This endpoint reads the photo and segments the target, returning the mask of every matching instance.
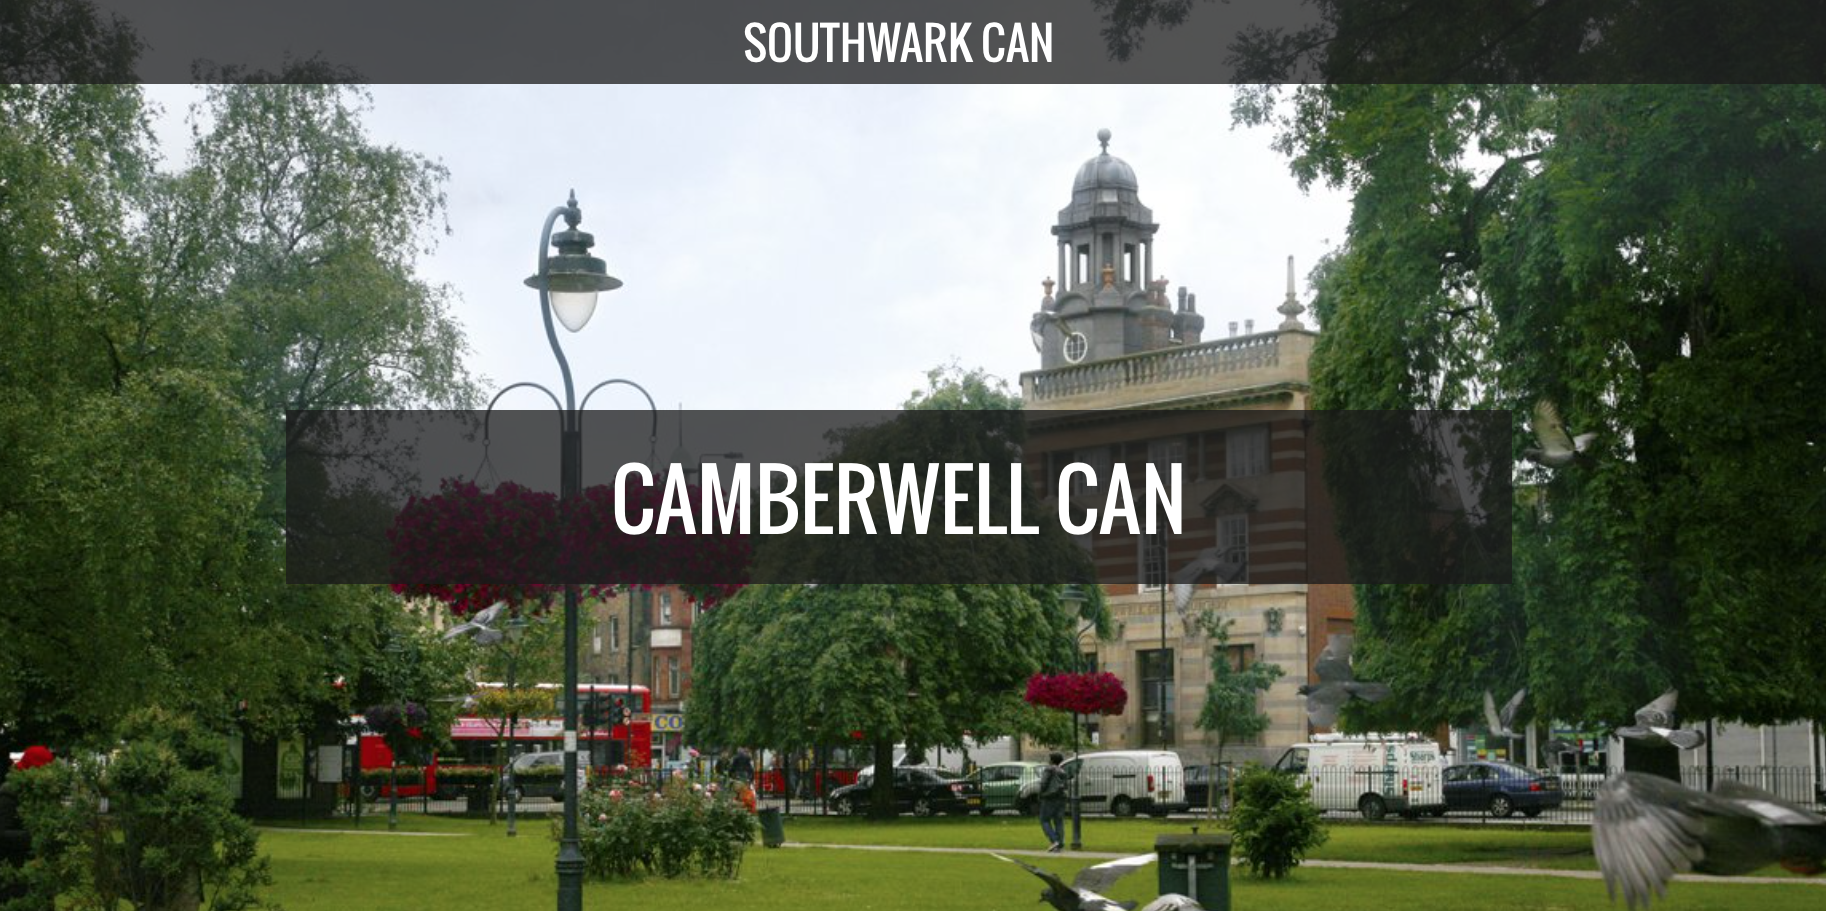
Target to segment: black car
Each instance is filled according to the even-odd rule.
[[[1559,778],[1506,762],[1478,761],[1450,766],[1443,771],[1443,789],[1448,811],[1488,812],[1492,817],[1507,818],[1519,809],[1527,817],[1538,817],[1543,811],[1561,806],[1564,797]]]
[[[939,813],[965,814],[981,807],[981,795],[976,785],[945,770],[922,767],[896,767],[894,771],[893,794],[896,813],[910,812],[916,816],[932,816]],[[872,774],[865,770],[856,783],[834,790],[827,799],[830,811],[839,815],[863,815],[868,813],[872,799]]]
[[[1229,808],[1231,781],[1235,773],[1235,766],[1226,763],[1214,766],[1201,764],[1185,766],[1185,795],[1191,812],[1197,813],[1212,808],[1221,813],[1228,812]]]

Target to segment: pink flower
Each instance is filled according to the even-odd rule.
[[[615,800],[619,800],[623,799],[624,795],[623,791],[619,789],[613,789],[609,791],[609,797]],[[606,813],[602,818],[606,821]]]
[[[597,821],[599,823],[605,823],[608,821],[608,817],[606,813],[598,814]]]

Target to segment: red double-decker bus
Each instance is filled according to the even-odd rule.
[[[651,765],[652,749],[651,695],[648,687],[616,684],[580,683],[577,688],[579,705],[578,741],[590,764],[600,770],[623,764],[633,769],[644,769]],[[507,734],[508,754],[563,749],[562,689],[559,684],[540,683],[536,687],[553,695],[550,712],[534,717],[521,717]],[[502,718],[467,715],[458,716],[450,731],[455,756],[447,756],[445,762],[492,764],[495,760],[495,749],[506,727]],[[610,723],[617,709],[626,709],[626,721]],[[480,683],[482,689],[501,689],[505,684]]]

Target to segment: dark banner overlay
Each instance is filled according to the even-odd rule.
[[[1097,411],[960,412],[705,412],[594,411],[583,414],[578,492],[565,499],[560,482],[563,429],[557,412],[295,412],[288,414],[287,579],[293,584],[388,583],[397,585],[682,584],[849,582],[934,584],[1099,582],[1104,584],[1503,583],[1511,582],[1512,418],[1501,412]]]
[[[308,3],[232,3],[225,0],[170,0],[156,4],[94,0],[103,16],[124,20],[144,44],[134,69],[143,82],[184,82],[222,72],[271,71],[313,60],[352,71],[368,82],[533,82],[566,84],[628,82],[1149,83],[1322,81],[1332,83],[1808,82],[1819,77],[1826,43],[1826,19],[1812,0],[1660,0],[1587,0],[1559,3],[1480,2],[1476,0],[1212,0],[921,0],[917,3],[798,0],[478,4],[318,0]],[[528,124],[528,128],[562,131],[564,124]],[[30,37],[32,22],[13,26]]]

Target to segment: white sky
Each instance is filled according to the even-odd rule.
[[[563,339],[580,391],[608,378],[631,378],[649,389],[662,409],[891,409],[921,384],[926,369],[954,360],[1008,379],[1039,365],[1026,326],[1057,263],[1051,228],[1080,164],[1098,152],[1097,129],[1113,130],[1112,153],[1130,162],[1159,224],[1155,270],[1197,294],[1209,339],[1226,335],[1228,322],[1253,319],[1260,330],[1278,324],[1288,254],[1296,256],[1303,303],[1311,301],[1304,274],[1346,232],[1348,199],[1321,187],[1302,195],[1264,130],[1232,130],[1229,86],[1032,85],[946,86],[678,86],[378,85],[366,123],[375,138],[443,161],[449,167],[449,235],[420,267],[422,277],[451,284],[473,350],[468,362],[490,391],[524,379],[558,387],[558,372],[538,319],[536,294],[520,283],[533,271],[541,219],[575,187],[597,254],[626,286],[605,296],[584,332]],[[198,95],[188,86],[148,86],[149,97],[167,110],[159,129],[167,160],[183,159],[185,109]],[[636,408],[638,397],[605,389],[591,407]],[[545,408],[537,393],[515,393],[502,407]],[[715,450],[716,440],[688,440],[694,449]]]

